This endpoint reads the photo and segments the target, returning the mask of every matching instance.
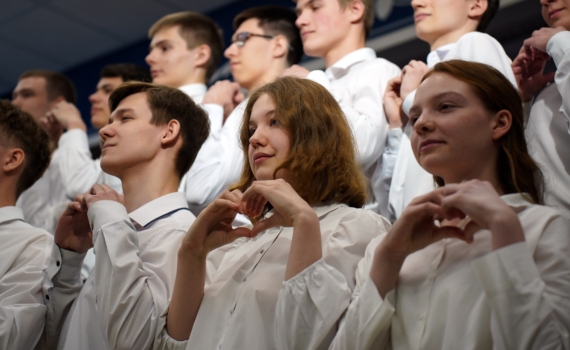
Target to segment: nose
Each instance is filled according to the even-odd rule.
[[[224,52],[224,56],[228,59],[232,59],[231,58],[236,56],[237,54],[238,49],[237,44],[233,43],[231,43]]]
[[[88,98],[91,104],[93,104],[99,101],[100,101],[98,94],[98,91],[95,92],[88,97],[90,98]]]
[[[21,108],[22,100],[20,96],[16,96],[16,97],[12,99],[11,103],[15,106]]]
[[[250,144],[251,147],[256,148],[265,146],[267,143],[267,138],[263,129],[263,126],[257,128],[253,134],[254,135],[251,135],[249,140]]]
[[[429,114],[430,113],[423,112],[422,113],[419,117],[415,122],[413,126],[413,130],[418,134],[421,134],[432,131],[435,129],[435,125]]]
[[[154,55],[155,50],[153,48],[145,58],[145,62],[149,65],[152,66],[156,61]]]
[[[112,123],[110,123],[106,125],[99,130],[99,137],[102,144],[105,143],[106,140],[112,137],[116,134],[116,132]]]
[[[308,23],[307,17],[308,17],[305,10],[303,10],[298,13],[298,16],[295,22],[295,25],[300,29]]]
[[[411,5],[414,11],[415,11],[419,8],[424,7],[425,5],[423,1],[424,0],[412,0],[411,3]]]

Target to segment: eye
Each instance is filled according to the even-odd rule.
[[[440,104],[439,109],[441,111],[448,110],[454,107],[451,103],[445,102]]]
[[[415,125],[415,124],[419,118],[419,116],[415,115],[414,116],[410,116],[410,122],[412,126]]]
[[[249,128],[249,131],[248,131],[250,139],[252,137],[256,130],[256,128]]]
[[[271,118],[269,122],[269,125],[272,126],[278,126],[279,124],[278,120],[274,118]]]

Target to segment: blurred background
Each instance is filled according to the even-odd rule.
[[[169,13],[188,10],[204,13],[214,19],[223,30],[225,46],[229,43],[233,33],[232,22],[235,15],[248,8],[268,4],[274,4],[295,8],[292,0],[251,0],[245,1],[225,0],[52,0],[0,0],[0,98],[10,98],[20,74],[29,69],[47,69],[62,72],[71,78],[75,84],[78,95],[78,106],[88,127],[93,147],[98,145],[97,135],[89,124],[90,105],[87,97],[93,92],[98,81],[101,68],[107,64],[130,62],[146,66],[144,59],[148,52],[147,30],[156,20]],[[376,20],[367,45],[375,50],[378,56],[383,57],[402,67],[412,59],[425,61],[430,46],[416,38],[413,22],[413,12],[410,5],[411,0],[376,0]],[[488,29],[488,33],[498,40],[512,59],[516,56],[523,42],[535,30],[545,25],[540,13],[540,0],[501,0],[501,8]],[[210,83],[218,79],[231,79],[225,59]],[[304,56],[303,65],[310,69],[323,69],[324,62]]]

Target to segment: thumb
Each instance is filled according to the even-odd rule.
[[[544,74],[542,77],[542,82],[544,85],[550,83],[554,81],[555,77],[555,72],[549,72],[551,73]]]
[[[264,231],[274,227],[280,226],[279,214],[275,213],[274,215],[255,224],[251,230],[252,234],[252,236],[255,236]]]
[[[252,230],[246,227],[239,227],[229,231],[227,234],[227,243],[230,243],[241,237],[253,237]]]

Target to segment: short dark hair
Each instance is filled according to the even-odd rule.
[[[222,32],[218,25],[211,19],[199,13],[187,11],[166,15],[153,24],[148,33],[150,40],[155,34],[161,30],[173,27],[178,26],[180,35],[187,43],[188,49],[193,49],[201,45],[205,45],[209,46],[211,51],[206,73],[206,80],[209,80],[216,70],[221,61],[224,45],[223,43]]]
[[[59,97],[63,97],[65,101],[75,104],[77,97],[75,88],[73,82],[69,78],[62,74],[57,72],[46,70],[35,69],[33,70],[29,70],[20,75],[19,80],[31,77],[43,77],[46,82],[46,90],[48,99],[52,101]]]
[[[109,103],[110,111],[113,112],[122,100],[131,95],[143,92],[146,94],[148,106],[152,113],[151,124],[156,125],[164,125],[168,123],[172,120],[177,120],[180,124],[180,134],[183,141],[175,160],[175,167],[181,179],[190,168],[194,161],[202,145],[208,137],[210,129],[208,116],[205,111],[194,103],[191,98],[180,90],[156,84],[132,81],[132,82],[123,83],[112,92],[109,98]]]
[[[16,199],[23,192],[34,184],[43,174],[49,165],[50,159],[49,137],[43,129],[34,119],[31,115],[23,111],[6,100],[0,100],[0,144],[5,147],[14,147],[22,149],[25,155],[24,162],[25,166],[17,182],[16,189]]]
[[[268,5],[248,9],[242,12],[235,17],[233,23],[234,31],[244,22],[250,19],[258,19],[258,25],[264,32],[264,34],[273,35],[284,35],[290,46],[287,55],[287,63],[291,65],[299,63],[303,54],[303,48],[299,30],[295,24],[297,16],[294,10],[282,6]]]
[[[483,15],[482,15],[477,28],[477,31],[484,32],[488,26],[491,21],[494,17],[498,10],[500,5],[500,0],[487,0],[487,8]]]
[[[100,76],[102,78],[108,78],[119,77],[125,82],[130,81],[151,82],[152,78],[148,69],[135,64],[129,63],[120,63],[118,64],[113,64],[105,66],[101,71]]]

